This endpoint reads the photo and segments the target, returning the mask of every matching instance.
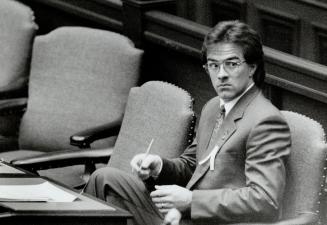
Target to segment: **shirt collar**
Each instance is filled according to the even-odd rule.
[[[225,108],[225,116],[227,116],[227,115],[235,105],[242,96],[250,89],[254,86],[254,83],[252,83],[243,93],[236,98],[226,103],[223,99],[220,99],[220,107],[224,106]]]

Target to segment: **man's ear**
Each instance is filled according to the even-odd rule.
[[[250,77],[254,77],[253,76],[257,68],[257,64],[251,64],[249,65],[250,69]]]

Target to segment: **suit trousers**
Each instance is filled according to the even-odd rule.
[[[112,167],[104,167],[97,170],[92,174],[88,183],[85,188],[85,192],[103,200],[113,204],[128,211],[133,215],[132,224],[139,225],[160,225],[163,221],[163,215],[159,212],[157,208],[150,198],[150,194],[142,180],[133,175]]]

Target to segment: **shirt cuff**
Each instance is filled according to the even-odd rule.
[[[154,173],[152,175],[153,178],[156,179],[157,179],[160,174],[162,170],[163,164],[162,158],[160,156],[160,165],[158,170],[156,171],[154,171]]]

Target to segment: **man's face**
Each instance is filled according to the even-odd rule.
[[[257,65],[250,65],[245,62],[242,50],[239,46],[232,43],[219,43],[210,46],[207,51],[207,69],[209,73],[213,86],[217,93],[225,102],[229,102],[240,95],[246,90],[249,85],[253,83],[252,76],[254,73]]]

